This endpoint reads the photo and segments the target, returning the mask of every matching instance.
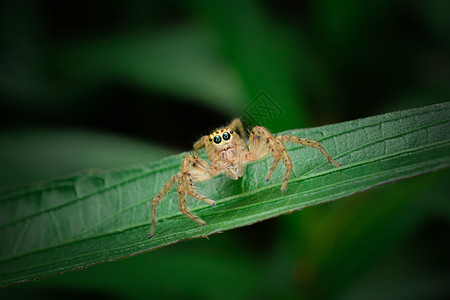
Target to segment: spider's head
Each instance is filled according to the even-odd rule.
[[[232,141],[237,135],[237,133],[233,130],[229,128],[224,128],[210,134],[208,139],[209,143],[215,146],[224,145]]]

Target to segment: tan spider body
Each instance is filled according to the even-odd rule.
[[[205,148],[210,164],[198,156],[194,155],[186,155],[181,164],[181,171],[172,177],[158,194],[151,200],[151,228],[149,238],[154,235],[156,223],[156,205],[173,186],[176,181],[179,198],[179,208],[182,213],[203,226],[207,224],[188,210],[186,200],[186,193],[215,207],[215,201],[207,198],[195,191],[194,182],[206,180],[225,172],[230,177],[235,180],[242,176],[244,166],[250,162],[259,160],[271,152],[274,160],[264,180],[269,180],[278,163],[282,159],[286,169],[281,191],[286,191],[287,185],[292,169],[292,163],[287,153],[284,143],[288,141],[319,149],[328,160],[337,167],[342,166],[332,159],[319,142],[289,135],[285,135],[274,137],[266,128],[259,126],[254,127],[248,140],[248,151],[245,145],[246,135],[240,119],[235,119],[227,126],[199,139],[194,145],[194,150],[198,153],[198,149]],[[238,135],[237,130],[242,134],[242,138]]]

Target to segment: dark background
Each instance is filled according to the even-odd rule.
[[[224,4],[217,1],[23,1],[3,0],[0,6],[0,187],[5,188],[57,177],[88,168],[107,169],[161,158],[174,153],[190,150],[197,138],[239,116],[251,127],[253,117],[250,108],[263,91],[283,112],[260,120],[273,132],[327,124],[450,100],[450,1],[389,0],[367,1],[228,1]],[[378,188],[344,199],[201,240],[190,241],[120,261],[4,289],[0,293],[12,297],[49,298],[72,297],[113,298],[246,298],[445,299],[450,295],[449,242],[450,216],[448,170]]]

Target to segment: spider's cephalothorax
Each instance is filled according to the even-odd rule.
[[[201,138],[193,145],[196,152],[204,146],[210,163],[195,155],[186,155],[181,164],[181,171],[172,177],[158,194],[151,200],[151,215],[152,223],[149,238],[154,235],[156,223],[156,205],[173,186],[176,181],[179,198],[179,209],[185,215],[203,226],[207,224],[194,214],[188,211],[186,201],[186,193],[200,200],[215,206],[215,201],[211,200],[196,192],[194,188],[194,182],[209,179],[219,174],[224,173],[236,180],[243,175],[243,167],[250,162],[258,160],[272,152],[274,160],[264,180],[269,180],[278,163],[282,159],[286,169],[281,191],[286,191],[287,185],[292,169],[292,163],[284,145],[286,141],[312,147],[319,149],[329,162],[338,167],[342,166],[332,159],[319,142],[289,135],[273,136],[266,128],[259,126],[253,127],[248,140],[248,150],[244,143],[247,139],[240,119],[235,119],[225,128],[219,129],[210,134]],[[241,133],[242,139],[237,132]]]
[[[220,160],[231,165],[237,166],[239,162],[239,156],[244,150],[245,152],[245,147],[241,139],[236,131],[230,128],[224,128],[226,129],[221,129],[209,135],[207,142],[204,144],[206,152],[210,161],[213,162],[213,161]]]

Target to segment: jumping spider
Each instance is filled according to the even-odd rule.
[[[156,223],[156,205],[173,186],[176,181],[179,200],[179,209],[184,215],[203,226],[207,225],[203,220],[188,210],[186,200],[186,193],[213,206],[217,205],[215,201],[207,198],[195,191],[194,182],[206,180],[225,172],[230,177],[235,180],[243,176],[243,168],[247,163],[261,159],[271,152],[274,160],[264,179],[268,182],[281,158],[286,167],[286,171],[281,188],[282,192],[286,191],[287,185],[293,165],[284,145],[286,141],[312,147],[319,149],[329,162],[338,167],[342,165],[334,161],[319,142],[289,135],[273,136],[266,128],[259,126],[253,127],[248,140],[248,151],[245,144],[247,138],[242,123],[240,119],[234,119],[229,125],[199,139],[193,146],[195,152],[204,147],[211,164],[196,155],[186,155],[181,164],[181,172],[174,175],[151,201],[151,228],[149,238],[154,235]],[[241,133],[242,138],[238,135],[237,130]]]

